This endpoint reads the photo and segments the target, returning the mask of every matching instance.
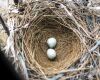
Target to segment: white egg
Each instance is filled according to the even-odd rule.
[[[47,53],[48,58],[52,60],[56,58],[56,51],[53,49],[49,49],[48,48]]]
[[[47,42],[47,43],[50,48],[54,48],[56,46],[57,42],[55,38],[52,37],[48,39]]]

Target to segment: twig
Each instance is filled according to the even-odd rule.
[[[10,35],[10,33],[8,28],[3,19],[1,15],[0,16],[0,20],[2,25],[8,36]]]
[[[75,69],[65,70],[60,71],[60,73],[72,72],[80,71],[85,70],[91,69],[89,68],[77,68],[79,69]]]
[[[61,9],[62,8],[66,11],[69,16],[75,23],[79,29],[81,28],[86,34],[89,38],[91,38],[90,34],[86,31],[85,31],[81,25],[79,24],[72,14],[73,13],[70,13],[66,7],[67,6],[62,5],[64,4],[59,4],[61,5]]]
[[[99,39],[96,43],[96,45],[90,49],[90,52],[92,52],[100,45],[100,41]]]

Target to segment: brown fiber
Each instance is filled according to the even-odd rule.
[[[45,74],[49,75],[54,74],[66,68],[67,68],[74,62],[82,55],[82,49],[83,45],[80,40],[78,36],[77,36],[75,32],[70,29],[66,27],[61,25],[55,21],[57,19],[53,19],[45,17],[46,18],[44,18],[36,25],[32,25],[29,29],[25,30],[24,42],[25,42],[26,47],[28,47],[29,51],[31,51],[26,54],[26,55],[30,62],[30,64],[34,64],[35,63],[34,60],[36,60],[36,61],[39,65]],[[49,60],[47,56],[46,52],[48,48],[47,43],[46,43],[48,38],[50,38],[51,37],[55,37],[57,40],[57,45],[55,49],[57,53],[57,56],[55,60],[53,61]],[[26,49],[25,50],[27,53]]]

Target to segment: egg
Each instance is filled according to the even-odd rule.
[[[56,57],[56,51],[53,49],[48,49],[47,52],[47,56],[50,60],[54,60]]]
[[[47,42],[47,43],[50,48],[54,48],[56,46],[57,42],[55,38],[52,37],[48,39]]]

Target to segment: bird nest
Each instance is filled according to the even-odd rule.
[[[29,78],[33,80],[39,79],[37,80],[42,80],[41,78],[48,80],[50,78],[56,80],[58,80],[60,74],[62,75],[61,80],[78,79],[92,79],[91,77],[95,78],[95,77],[99,80],[98,78],[100,74],[99,73],[100,57],[100,47],[99,49],[100,41],[100,22],[99,17],[97,17],[94,11],[94,7],[90,7],[88,8],[77,3],[73,0],[71,2],[66,0],[37,0],[35,1],[31,0],[27,1],[26,2],[15,6],[16,7],[18,11],[14,13],[13,9],[9,14],[7,22],[8,22],[9,28],[9,36],[7,40],[7,46],[5,47],[7,55],[10,54],[11,58],[13,57],[14,59],[15,67],[20,74],[22,72],[23,76],[28,80],[28,78]],[[48,59],[47,55],[47,51],[49,48],[47,44],[48,37],[49,38],[50,38],[53,37],[57,40],[57,44],[55,48],[57,55],[56,57],[53,61]],[[94,13],[91,12],[93,11]],[[54,78],[56,77],[57,79]]]
[[[60,20],[56,18],[44,17],[43,18],[41,21],[37,21],[40,20],[40,17],[39,17],[35,20],[39,23],[37,24],[33,24],[35,23],[31,21],[30,27],[27,29],[25,29],[23,30],[24,34],[24,49],[26,54],[25,54],[27,58],[27,60],[31,68],[34,67],[34,64],[38,66],[35,67],[39,67],[42,70],[44,74],[48,75],[52,75],[57,73],[61,71],[62,70],[66,69],[77,60],[79,59],[83,52],[84,48],[83,49],[83,44],[80,39],[78,35],[71,29],[66,26],[62,25],[60,25],[62,24],[57,22],[61,22]],[[48,59],[47,55],[47,51],[48,47],[47,42],[48,38],[50,38],[51,37],[55,37],[57,41],[57,44],[55,50],[57,54],[57,57],[53,61]]]

